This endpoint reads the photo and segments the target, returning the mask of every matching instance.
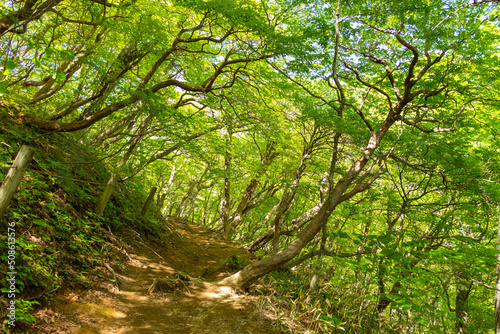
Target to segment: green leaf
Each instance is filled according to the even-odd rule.
[[[3,73],[6,76],[8,76],[10,73],[12,69],[14,69],[16,64],[12,60],[8,60],[5,65],[5,69]]]
[[[2,81],[1,83],[0,81],[0,96],[4,95],[7,91],[7,83],[6,81]]]
[[[71,61],[75,58],[75,54],[72,52],[68,50],[61,50],[60,52],[59,50],[59,55],[63,60],[67,61]]]
[[[9,60],[6,63],[5,68],[11,70],[15,68],[16,64],[13,62],[15,61]]]
[[[62,81],[60,80],[64,80],[65,79],[65,75],[64,74],[60,72],[56,72],[56,79]]]

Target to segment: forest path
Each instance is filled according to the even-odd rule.
[[[84,292],[71,292],[57,298],[53,314],[57,319],[50,331],[47,327],[43,330],[48,333],[111,334],[193,334],[280,333],[278,329],[273,326],[274,320],[270,312],[266,312],[256,307],[254,302],[255,298],[225,286],[209,283],[220,279],[250,260],[251,256],[238,244],[224,240],[216,233],[187,221],[169,219],[166,241],[151,241],[145,242],[136,235],[135,238],[133,250],[129,250],[130,262],[123,268],[113,268],[119,282],[120,290],[115,288],[110,291],[91,290]],[[155,279],[170,278],[169,282],[175,285],[174,291],[149,293],[149,289]],[[183,279],[188,274],[190,281],[179,279],[179,272]]]

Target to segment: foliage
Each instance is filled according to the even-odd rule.
[[[88,0],[77,3],[50,2],[34,16],[30,4],[22,12],[17,1],[1,6],[0,33],[0,97],[7,116],[1,127],[0,160],[12,161],[20,143],[34,145],[41,154],[34,170],[29,171],[7,217],[42,240],[60,243],[63,252],[26,236],[19,239],[25,262],[22,289],[39,283],[46,292],[59,286],[61,254],[87,254],[75,260],[86,269],[98,265],[104,239],[96,231],[118,231],[127,226],[142,235],[157,235],[160,231],[154,215],[167,214],[200,222],[266,257],[239,272],[244,287],[291,260],[287,271],[275,272],[267,278],[277,291],[261,296],[261,303],[277,304],[277,325],[289,331],[368,333],[441,333],[465,326],[478,334],[491,329],[496,243],[500,197],[499,181],[498,5],[495,1],[425,0],[394,2],[374,0],[365,2],[304,0],[245,1],[235,0],[114,1],[106,4]],[[85,179],[105,185],[112,171],[121,177],[102,218],[91,213],[102,189],[74,180]],[[156,187],[155,204],[144,217],[138,217],[139,205],[151,188]]]
[[[16,293],[16,317],[19,327],[28,326],[36,320],[32,314],[39,303],[44,303],[58,290],[72,285],[87,286],[94,280],[102,269],[103,263],[123,256],[107,246],[114,242],[109,229],[122,230],[126,224],[131,228],[142,233],[153,235],[157,233],[157,223],[153,221],[151,213],[143,217],[137,217],[137,203],[142,203],[144,198],[135,184],[135,192],[126,185],[115,197],[115,202],[120,203],[104,217],[100,218],[94,214],[95,198],[100,195],[100,186],[85,182],[106,181],[107,172],[104,166],[95,164],[76,167],[72,163],[74,158],[87,159],[91,157],[91,153],[71,137],[56,135],[40,137],[31,130],[17,123],[9,114],[2,110],[2,120],[0,124],[2,143],[0,153],[4,162],[12,162],[21,144],[28,144],[36,149],[35,159],[26,174],[3,221],[15,223],[16,237]],[[6,279],[7,252],[1,254],[2,281]],[[5,250],[7,246],[6,229],[7,224],[3,224],[3,235],[0,239],[0,247]]]

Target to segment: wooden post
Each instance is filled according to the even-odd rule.
[[[24,174],[30,163],[33,157],[34,153],[34,149],[30,147],[23,145],[19,151],[13,164],[0,188],[0,219],[3,217],[12,198],[19,185],[23,178]]]
[[[144,204],[141,212],[141,216],[145,216],[148,210],[150,205],[154,198],[154,196],[157,190],[157,187],[152,187],[146,200]]]
[[[98,215],[102,215],[113,190],[115,187],[119,178],[119,174],[115,172],[113,172],[99,201],[97,205],[96,211]]]
[[[500,334],[500,206],[499,209],[499,215],[497,235],[497,252],[496,258],[497,262],[496,263],[496,278],[494,302],[495,308],[495,334]]]

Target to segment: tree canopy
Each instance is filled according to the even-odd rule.
[[[43,134],[68,131],[96,149],[96,160],[105,161],[123,182],[139,177],[147,190],[156,185],[156,213],[188,218],[221,232],[224,237],[244,243],[249,251],[262,253],[263,257],[222,282],[247,287],[269,272],[303,269],[313,292],[321,285],[345,293],[337,298],[329,322],[350,332],[369,332],[370,327],[385,332],[423,333],[466,332],[486,333],[493,328],[493,304],[496,258],[496,236],[500,203],[499,172],[499,31],[497,1],[429,0],[400,1],[252,0],[58,0],[36,1],[8,1],[0,5],[0,102],[20,120]]]

